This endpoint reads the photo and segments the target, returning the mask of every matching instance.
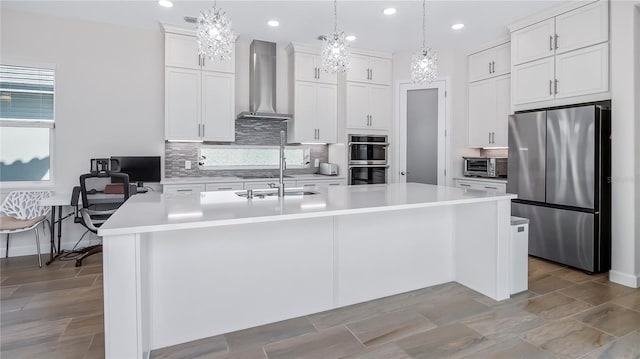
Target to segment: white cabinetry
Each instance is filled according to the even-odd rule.
[[[504,75],[499,77],[476,82],[469,84],[468,105],[469,147],[507,147],[507,135],[508,117],[510,113],[509,96],[510,98],[510,75]]]
[[[235,77],[234,73],[235,65],[234,59],[223,61],[212,61],[197,54],[196,40],[191,31],[164,25],[165,35],[165,140],[191,140],[229,142],[235,141],[234,115],[235,107]]]
[[[346,108],[347,128],[356,129],[372,129],[387,130],[391,128],[392,111],[391,86],[371,85],[363,83],[353,82],[347,82],[346,87],[346,95],[347,99]]]
[[[541,19],[537,17],[511,25],[512,51],[513,66],[512,71],[513,102],[514,110],[519,110],[599,100],[610,98],[609,92],[608,4],[607,0],[600,0],[587,5],[576,2],[562,5],[551,18]]]
[[[185,194],[201,192],[205,191],[205,184],[176,184],[174,185],[163,185],[163,193],[178,194]]]
[[[205,188],[207,192],[216,191],[238,190],[243,190],[244,188],[244,183],[242,182],[230,182],[228,183],[209,183],[205,184]]]
[[[300,180],[296,182],[296,187],[325,187],[342,185],[346,185],[346,179],[328,179],[330,180],[322,179],[318,179],[316,180]]]
[[[489,191],[506,192],[506,181],[495,181],[480,179],[454,179],[456,187],[464,188],[468,189]]]
[[[511,112],[510,105],[510,62],[509,58],[510,52],[509,41],[469,55],[468,116],[468,147],[507,147],[507,135],[508,117]]]
[[[370,83],[386,85],[391,85],[392,79],[392,59],[353,53],[351,57],[351,62],[349,70],[347,71],[346,80],[350,81]]]
[[[288,143],[335,143],[337,139],[337,75],[326,74],[320,67],[320,56],[313,52],[317,50],[302,45],[292,44],[287,48],[290,55],[290,72],[293,92],[289,95],[293,106],[292,112],[294,116],[293,121],[288,121]]]
[[[477,81],[506,74],[510,72],[510,47],[508,42],[476,53],[469,55],[469,82]]]

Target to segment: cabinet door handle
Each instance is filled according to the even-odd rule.
[[[495,190],[499,189],[496,187],[486,186],[483,188],[487,189],[491,189]]]
[[[559,35],[557,34],[555,34],[555,49],[558,49],[559,45],[558,47],[558,41]]]
[[[192,189],[178,189],[175,191],[180,192],[192,192]]]
[[[459,183],[459,186],[464,187],[470,187],[472,186],[467,184],[461,183]]]
[[[198,124],[198,137],[201,137],[201,124]]]
[[[206,125],[202,124],[202,137],[205,137],[205,126]]]
[[[489,74],[491,74],[491,62],[489,62],[488,66],[489,64]]]
[[[495,132],[492,132],[492,144],[495,144]]]
[[[488,135],[488,141],[490,145],[491,143],[491,132],[489,132]]]
[[[553,81],[551,80],[549,80],[549,95],[553,95],[552,87],[553,83]]]
[[[555,94],[558,94],[558,81],[556,78],[554,81],[554,90]]]
[[[231,190],[234,188],[228,187],[221,187],[217,188],[217,190]]]
[[[495,73],[495,61],[492,61],[492,73]]]
[[[317,138],[319,141],[320,137],[320,129],[317,129]]]
[[[370,80],[373,80],[373,69],[370,69]]]
[[[549,38],[549,50],[552,51],[553,51],[553,36],[550,35]]]

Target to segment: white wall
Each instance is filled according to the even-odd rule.
[[[611,33],[610,41],[611,55],[612,131],[612,269],[610,273],[611,280],[624,285],[638,287],[640,284],[638,276],[640,269],[640,251],[638,247],[640,234],[638,230],[639,205],[638,192],[640,177],[638,176],[640,156],[637,149],[638,133],[638,109],[640,98],[637,81],[639,68],[636,47],[639,40],[638,25],[633,23],[637,18],[637,4],[629,1],[611,1]]]
[[[438,78],[447,81],[447,94],[446,109],[450,132],[448,132],[450,148],[448,155],[448,161],[447,184],[453,185],[452,178],[462,176],[462,156],[469,155],[478,155],[478,149],[467,149],[467,75],[466,52],[450,49],[437,49],[438,59]],[[393,60],[394,124],[399,122],[399,106],[395,94],[398,90],[397,83],[410,81],[410,66],[412,53],[394,53]],[[394,131],[392,145],[393,157],[397,152],[397,125]],[[392,165],[390,169],[395,181],[400,169]]]
[[[636,5],[635,18],[635,62],[636,66],[635,77],[635,94],[636,98],[635,105],[635,114],[636,132],[635,136],[636,152],[636,173],[635,177],[636,189],[635,196],[636,200],[635,213],[635,220],[636,226],[635,230],[636,242],[636,252],[635,256],[636,260],[636,276],[640,278],[640,125],[637,124],[640,122],[640,4]]]
[[[2,8],[0,20],[0,63],[53,63],[56,70],[55,115],[56,119],[54,157],[55,190],[69,192],[78,182],[78,176],[89,171],[89,159],[114,155],[164,155],[164,42],[161,30],[154,31],[18,12]],[[10,255],[35,253],[33,233],[12,236]],[[78,227],[67,220],[64,231],[66,243],[74,243],[79,237],[79,229],[70,232],[68,226]],[[2,243],[2,255],[4,255],[4,237]],[[43,248],[49,248],[42,239]]]

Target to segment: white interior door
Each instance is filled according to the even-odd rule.
[[[399,183],[413,182],[442,185],[446,184],[445,172],[446,168],[446,140],[445,136],[446,124],[446,103],[445,99],[446,81],[435,81],[430,84],[422,85],[416,85],[409,83],[400,84],[399,104],[400,110],[399,133],[398,139],[399,147]]]

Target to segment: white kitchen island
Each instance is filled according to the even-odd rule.
[[[153,194],[132,197],[104,224],[98,233],[103,237],[106,358],[145,358],[154,349],[383,297],[448,282],[455,281],[496,300],[508,299],[510,202],[515,195],[411,183],[398,184],[318,188],[314,195],[246,199],[238,196],[235,191],[169,195]]]

